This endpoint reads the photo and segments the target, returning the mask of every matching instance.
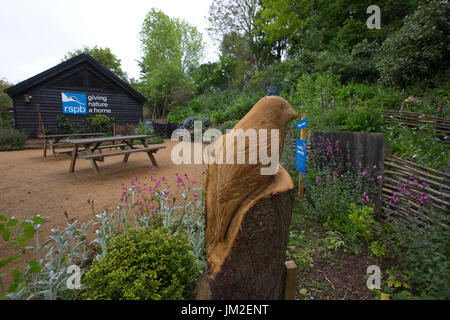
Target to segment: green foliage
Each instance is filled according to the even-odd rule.
[[[148,107],[153,110],[153,115],[160,118],[165,117],[172,106],[181,105],[187,102],[191,96],[192,92],[190,76],[198,66],[203,54],[203,43],[202,36],[196,27],[181,19],[169,17],[159,10],[151,9],[147,14],[140,32],[140,37],[143,56],[140,62],[142,77],[139,82],[134,84],[135,88],[148,99]]]
[[[370,242],[369,248],[374,255],[378,258],[384,258],[387,254],[389,252],[387,246],[380,240],[377,240]]]
[[[97,132],[101,132],[106,133],[104,134],[108,136],[112,135],[112,125],[114,124],[115,120],[113,117],[109,117],[105,115],[101,114],[96,114],[95,116],[86,118],[85,121],[92,131]]]
[[[28,136],[26,133],[12,128],[0,128],[0,151],[20,150],[24,148],[24,145]]]
[[[192,75],[194,82],[195,89],[197,94],[201,94],[207,91],[216,90],[222,90],[226,89],[231,85],[233,77],[235,74],[237,64],[237,60],[230,56],[221,56],[218,62],[211,62],[201,65],[194,71]]]
[[[180,68],[182,72],[188,74],[197,67],[203,54],[203,47],[202,36],[196,27],[181,19],[169,17],[159,10],[152,8],[147,14],[142,26],[140,34],[140,39],[142,44],[143,56],[141,63],[141,67],[144,74],[150,74],[161,63],[168,63],[173,64]]]
[[[75,127],[73,123],[68,119],[68,117],[63,114],[59,114],[58,116],[57,114],[57,126],[59,130],[60,130],[64,133],[77,133],[78,131]]]
[[[238,120],[228,120],[230,121],[225,121],[220,127],[221,132],[224,133],[225,133],[227,129],[233,129],[235,125],[240,121]]]
[[[108,299],[119,300],[156,300],[181,299],[190,297],[193,284],[199,270],[187,239],[180,235],[169,236],[168,231],[164,229],[142,228],[129,231],[112,239],[108,245],[108,253],[103,257],[95,261],[83,279],[88,290],[83,296],[87,299],[102,300]]]
[[[158,259],[173,266],[173,261],[184,257],[176,271],[183,273],[177,280],[193,282],[194,274],[206,266],[204,234],[204,195],[202,189],[194,187],[197,182],[186,175],[179,175],[177,182],[178,186],[176,193],[172,193],[164,177],[156,179],[151,175],[148,186],[154,191],[147,193],[147,186],[143,188],[136,175],[130,187],[122,187],[122,201],[116,211],[110,212],[106,210],[96,215],[94,209],[94,201],[87,200],[96,218],[79,226],[76,220],[71,219],[65,214],[68,221],[66,227],[62,230],[58,227],[50,230],[50,235],[41,241],[39,231],[45,219],[37,216],[23,222],[15,218],[0,217],[0,236],[12,246],[16,254],[0,261],[0,269],[17,259],[27,250],[32,250],[38,259],[21,265],[13,270],[13,285],[6,290],[0,280],[1,297],[12,299],[79,299],[81,290],[86,291],[81,282],[81,288],[69,289],[67,284],[73,274],[67,269],[73,265],[80,267],[80,277],[90,268],[92,260],[96,257],[99,259],[108,255],[110,242],[120,235],[127,240],[130,231],[134,232],[138,229],[147,229],[143,233],[151,233],[150,228],[155,230],[161,227],[165,230],[154,231],[165,240],[165,245],[158,240],[159,248],[164,251]],[[169,294],[171,298],[190,297],[192,286],[174,288],[169,292],[162,287],[156,295]],[[160,270],[165,280],[170,281],[175,286],[176,279],[168,271],[173,269]],[[95,230],[95,237],[91,242],[87,242],[88,230],[93,223]],[[26,241],[34,237],[34,246],[30,246]],[[170,248],[173,260],[165,254]],[[149,251],[145,245],[140,250]],[[139,278],[140,273],[134,273],[135,278]],[[136,269],[130,268],[130,274]],[[184,253],[180,258],[179,252]],[[184,264],[187,260],[191,264]],[[171,239],[176,239],[174,244]]]
[[[348,223],[348,213],[349,203],[353,203],[361,205],[363,204],[361,197],[368,188],[368,184],[360,173],[356,174],[349,172],[343,174],[339,174],[327,168],[320,170],[314,170],[308,161],[307,167],[308,167],[305,184],[308,190],[306,207],[308,212],[314,219],[323,223],[329,221],[333,221],[332,223],[338,225]]]
[[[103,48],[96,46],[92,47],[92,48],[85,46],[81,49],[77,49],[73,52],[69,52],[65,55],[63,60],[67,60],[72,58],[84,52],[88,53],[91,56],[101,64],[123,80],[128,81],[126,72],[123,71],[121,67],[121,60],[116,57],[111,51],[108,47]]]
[[[2,92],[9,87],[13,85],[9,83],[4,79],[0,79],[0,129],[3,128],[7,128],[11,127],[12,116],[8,109],[12,107],[14,105],[12,104],[12,100],[6,93]]]
[[[427,299],[450,299],[450,277],[448,272],[450,265],[448,254],[448,244],[450,240],[448,230],[448,218],[441,212],[433,211],[427,215],[429,219],[425,222],[418,216],[409,216],[405,221],[393,218],[391,222],[396,235],[396,239],[394,249],[397,256],[412,273],[408,278],[408,284],[415,288],[415,293]]]
[[[305,0],[300,1],[284,0],[263,0],[260,15],[264,18],[257,21],[258,28],[264,33],[264,40],[270,43],[278,41],[286,41],[289,48],[288,53],[293,54],[303,49],[319,51],[330,49],[334,50],[349,51],[358,43],[365,39],[382,42],[390,32],[396,29],[404,16],[410,13],[415,6],[416,1],[398,1],[380,0],[377,4],[382,10],[382,28],[378,30],[371,30],[366,27],[365,23],[368,17],[366,11],[368,6],[367,2],[362,0],[333,2]]]
[[[177,106],[171,109],[167,116],[167,118],[168,122],[173,123],[183,123],[184,120],[189,117],[194,116],[195,116],[195,113],[189,107]]]
[[[382,130],[383,118],[381,112],[377,110],[364,108],[360,108],[352,111],[348,116],[344,125],[340,127],[344,131],[374,132],[379,132]]]
[[[346,233],[353,239],[355,238],[359,238],[366,242],[370,241],[373,237],[373,233],[372,228],[375,223],[374,216],[373,208],[367,206],[357,209],[356,205],[352,203],[349,208],[348,213],[348,218],[350,222],[349,227]]]
[[[410,128],[396,124],[392,122],[385,129],[387,141],[391,146],[391,153],[406,160],[408,160],[429,167],[441,170],[447,166],[448,158],[448,151],[445,143],[435,135],[435,131],[431,124],[423,124],[417,129]],[[448,135],[443,140],[449,140]]]
[[[137,126],[136,131],[137,134],[140,135],[150,135],[154,134],[154,131],[152,127],[147,125],[142,121],[140,121]]]
[[[449,58],[447,43],[449,39],[448,25],[449,9],[448,1],[433,0],[421,3],[415,12],[404,19],[404,25],[398,30],[390,35],[383,43],[377,64],[382,81],[387,84],[396,84],[404,86],[413,82],[426,80],[434,77],[436,73],[448,67],[441,64]]]
[[[33,238],[39,227],[44,221],[38,214],[31,219],[27,219],[21,222],[16,217],[8,218],[0,214],[0,230],[1,238],[14,250],[14,255],[0,260],[0,270],[6,267],[16,260],[22,257],[27,247],[28,240]],[[38,262],[32,260],[27,263],[29,264],[22,263],[15,267],[12,272],[13,280],[8,289],[5,289],[1,278],[6,274],[0,274],[0,299],[4,299],[20,290],[24,290],[24,283],[33,277],[41,270]]]

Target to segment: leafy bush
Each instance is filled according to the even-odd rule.
[[[407,160],[429,167],[440,170],[444,169],[447,165],[448,159],[448,149],[446,146],[445,142],[436,137],[435,132],[431,124],[423,124],[418,129],[414,129],[399,125],[395,123],[391,123],[385,127],[385,132],[387,141],[391,146],[391,150],[392,154]],[[447,135],[444,139],[450,139]]]
[[[57,125],[58,129],[64,133],[77,133],[78,131],[75,127],[73,123],[68,119],[68,117],[62,114],[58,115],[57,116]]]
[[[183,123],[186,118],[193,116],[195,116],[195,114],[189,107],[177,106],[171,109],[168,114],[167,117],[168,122],[173,123]]]
[[[126,232],[112,239],[108,245],[108,253],[103,257],[94,261],[92,266],[85,275],[84,281],[88,290],[83,296],[88,299],[139,300],[182,299],[190,296],[195,279],[198,275],[199,270],[187,239],[180,235],[169,236],[168,230],[163,229],[141,228]]]
[[[349,225],[348,223],[346,233],[353,239],[359,238],[366,242],[370,241],[373,237],[373,232],[372,228],[375,222],[373,208],[366,206],[361,207],[363,208],[358,209],[355,204],[351,203],[348,212]]]
[[[420,216],[410,216],[404,221],[397,218],[393,218],[391,223],[396,233],[396,243],[394,250],[399,258],[412,273],[408,278],[408,283],[416,289],[416,293],[426,299],[450,299],[450,279],[449,272],[450,262],[448,256],[448,244],[450,240],[448,229],[448,220],[444,213],[434,211],[428,215],[429,219],[426,223]]]
[[[220,129],[222,133],[226,133],[226,130],[229,129],[233,129],[235,125],[240,121],[238,120],[228,120],[230,121],[225,121],[220,127]]]
[[[228,105],[221,102],[222,107],[217,109],[218,110],[211,114],[211,122],[217,124],[223,123],[226,121],[235,120],[239,120],[246,115],[251,108],[265,95],[261,90],[260,91],[250,92],[242,92],[232,98]]]
[[[361,173],[355,174],[351,172],[340,174],[328,168],[313,170],[308,162],[308,171],[306,177],[305,185],[308,191],[306,195],[307,202],[306,204],[308,211],[314,219],[323,223],[333,220],[337,224],[343,224],[347,223],[347,211],[349,207],[349,203],[354,203],[360,205],[364,204],[361,198],[364,192],[368,191],[368,187]]]
[[[348,131],[371,132],[379,132],[382,130],[383,118],[381,112],[377,110],[371,109],[367,109],[363,107],[352,111],[349,115],[341,129]]]
[[[0,151],[17,150],[23,149],[25,143],[28,136],[26,133],[12,128],[0,128]]]
[[[383,42],[381,51],[378,57],[377,66],[382,81],[387,84],[396,84],[405,86],[416,81],[422,81],[433,78],[437,72],[443,69],[442,62],[448,60],[448,27],[449,7],[446,1],[433,0],[431,1],[422,3],[413,14],[405,17],[403,26],[398,30],[393,33]]]
[[[105,115],[101,114],[96,114],[95,116],[91,117],[85,119],[85,121],[88,125],[92,131],[106,133],[104,134],[108,136],[112,135],[112,125],[114,124],[115,120],[113,117],[109,117]]]
[[[21,222],[16,218],[8,218],[0,214],[0,229],[1,239],[11,246],[14,251],[14,255],[0,260],[0,270],[19,258],[24,254],[28,240],[34,237],[36,229],[43,221],[42,217],[36,216],[31,220],[25,220]],[[4,273],[0,274],[0,299],[5,299],[7,295],[23,289],[23,284],[25,280],[30,278],[40,270],[36,261],[29,261],[28,265],[25,267],[24,263],[15,267],[12,273],[13,277],[13,281],[9,287],[5,290],[2,280]]]
[[[140,121],[137,126],[136,131],[137,134],[140,135],[150,135],[154,134],[154,129],[150,126],[141,121]]]

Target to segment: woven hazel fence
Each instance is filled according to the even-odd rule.
[[[420,128],[421,125],[426,124],[431,124],[435,128],[436,132],[436,136],[441,137],[450,136],[450,119],[442,118],[438,116],[427,114],[418,113],[401,111],[402,110],[383,110],[383,115],[385,120],[390,119],[398,123],[406,126],[410,128]],[[445,144],[450,144],[450,140],[444,140]]]
[[[406,218],[412,215],[420,216],[421,219],[428,220],[427,214],[432,210],[448,215],[450,212],[450,174],[422,166],[406,160],[393,156],[385,157],[384,166],[384,172],[382,188],[382,209],[381,218],[386,219],[388,213],[397,218]]]

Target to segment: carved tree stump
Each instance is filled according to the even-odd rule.
[[[288,235],[294,197],[294,183],[287,171],[279,164],[277,174],[269,175],[261,175],[261,168],[264,167],[259,160],[254,164],[209,164],[205,182],[206,204],[206,227],[205,234],[207,257],[207,267],[199,281],[197,299],[284,299],[284,287],[282,283]],[[261,129],[279,129],[277,152],[280,156],[283,149],[286,124],[298,116],[286,100],[279,97],[263,97],[234,128],[234,130]],[[221,154],[226,158],[227,135],[222,135],[214,144],[211,153],[213,155]],[[265,148],[270,155],[273,151],[271,147],[274,142],[269,137],[267,146],[260,144],[261,140],[258,133],[258,148]],[[249,159],[250,141],[244,139],[241,143],[245,144],[246,159]],[[231,140],[236,146],[239,142]]]

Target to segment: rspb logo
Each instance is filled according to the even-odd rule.
[[[86,100],[86,94],[73,93],[65,92],[61,92],[63,109],[63,113],[66,114],[87,114]]]

